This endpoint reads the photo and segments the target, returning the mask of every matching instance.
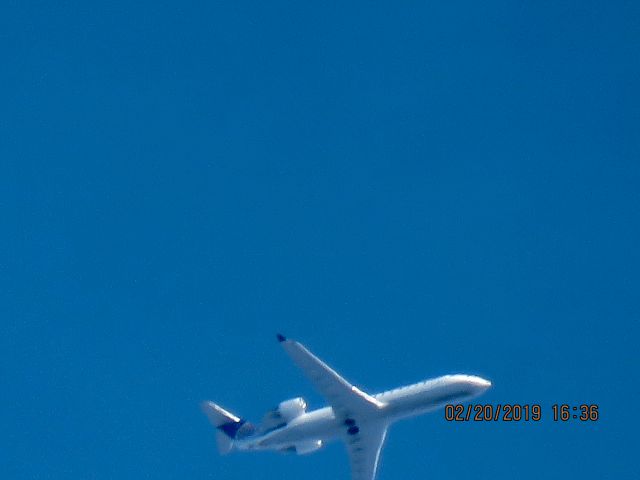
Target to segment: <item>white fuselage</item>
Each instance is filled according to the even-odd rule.
[[[481,394],[490,387],[491,383],[477,376],[463,375],[448,375],[373,395],[383,406],[368,418],[358,418],[358,425],[364,425],[372,421],[390,424],[399,419],[415,416],[440,408],[447,404],[456,404],[468,400]],[[326,442],[343,437],[345,433],[345,425],[336,419],[332,407],[326,407],[300,415],[290,421],[287,425],[269,432],[258,434],[235,442],[235,448],[239,450],[282,450],[293,444],[303,444],[311,442]]]

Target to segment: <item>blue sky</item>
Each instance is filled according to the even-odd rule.
[[[637,416],[633,409],[638,393],[640,177],[639,10],[636,2],[404,2],[400,5],[375,2],[139,2],[4,2],[0,9],[2,74],[0,78],[0,304],[1,406],[0,471],[12,479],[214,478],[219,479],[349,478],[347,458],[339,443],[306,458],[271,455],[217,457],[213,433],[197,406],[209,398],[254,421],[280,400],[303,394],[314,408],[324,403],[277,346],[277,330],[302,341],[354,383],[372,392],[454,371],[481,374],[495,383],[481,402],[542,404],[544,417],[540,423],[450,424],[438,413],[394,426],[383,454],[379,480],[414,478],[445,479],[633,478],[637,473]],[[552,403],[598,403],[601,421],[587,424],[552,422]]]

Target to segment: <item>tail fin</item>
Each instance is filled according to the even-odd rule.
[[[229,453],[233,448],[234,439],[239,437],[238,433],[243,425],[251,426],[246,421],[236,416],[210,401],[206,401],[201,404],[202,411],[207,415],[210,422],[216,429],[216,438],[219,452],[223,455]],[[242,430],[248,430],[247,427]]]

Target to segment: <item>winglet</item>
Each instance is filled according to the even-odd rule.
[[[286,337],[279,333],[275,336],[277,336],[277,341],[281,343],[287,340]]]

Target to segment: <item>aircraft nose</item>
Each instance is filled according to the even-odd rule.
[[[485,390],[491,387],[492,383],[489,381],[480,377],[476,377],[475,379],[474,377],[474,384],[479,388],[483,390]]]

